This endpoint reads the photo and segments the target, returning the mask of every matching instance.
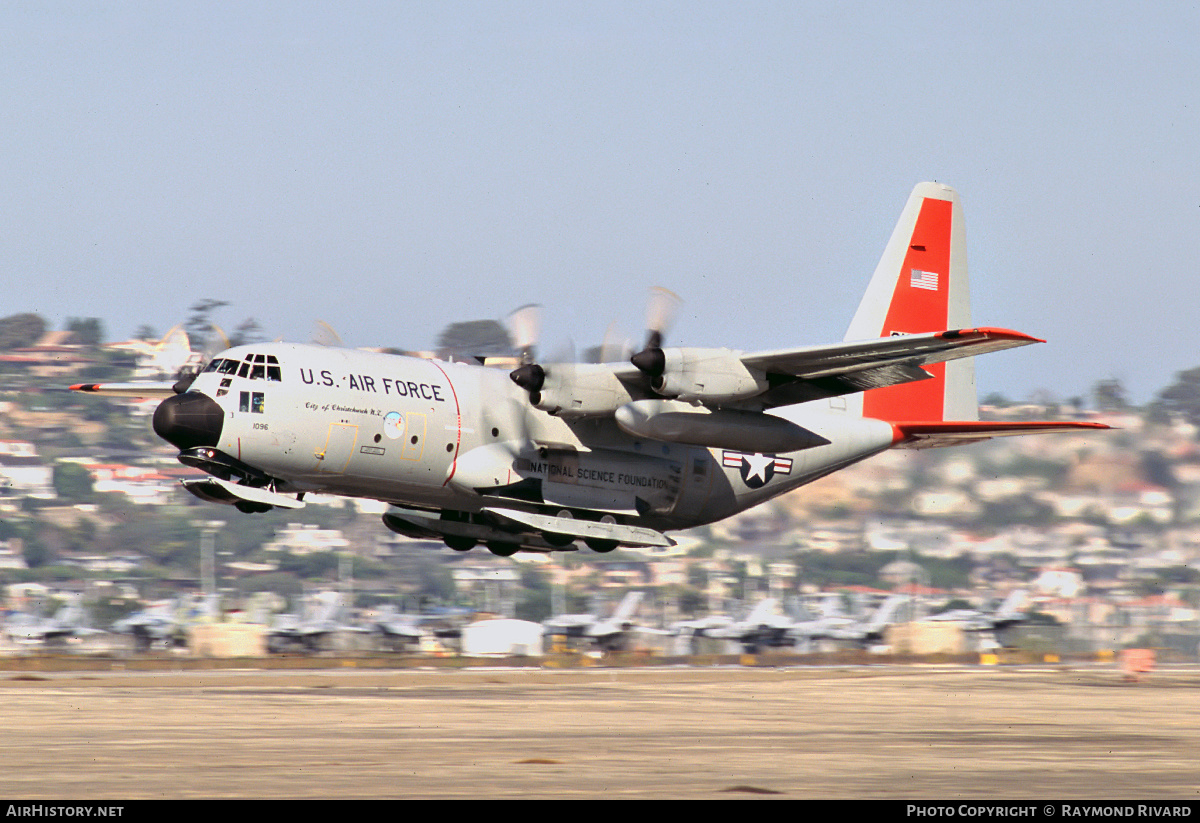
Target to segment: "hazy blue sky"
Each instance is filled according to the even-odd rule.
[[[978,359],[980,393],[1084,395],[1099,378],[1118,377],[1140,403],[1200,358],[1200,4],[1184,3],[497,2],[203,2],[7,2],[0,10],[0,268],[5,298],[0,314],[34,310],[58,326],[69,316],[101,316],[112,339],[129,336],[143,322],[165,332],[200,297],[230,300],[217,319],[229,327],[253,315],[271,337],[307,340],[316,319],[328,321],[349,344],[427,348],[450,320],[498,318],[527,301],[546,305],[544,346],[597,343],[611,319],[637,333],[649,285],[666,285],[685,299],[671,342],[762,349],[839,340],[912,185],[930,178],[958,187],[965,205],[976,324],[1007,326],[1048,339],[1048,344]]]

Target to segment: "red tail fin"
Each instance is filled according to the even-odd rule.
[[[846,336],[846,341],[970,327],[969,287],[961,204],[954,189],[935,183],[921,183],[913,190]],[[892,421],[937,421],[951,418],[973,420],[978,418],[972,361],[968,358],[924,367],[932,376],[926,380],[867,391],[861,397],[861,415]]]

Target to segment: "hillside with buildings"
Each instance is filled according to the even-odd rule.
[[[994,402],[984,410],[992,418],[1090,418],[1113,424],[1117,431],[1004,439],[957,449],[889,452],[723,522],[677,536],[679,545],[667,550],[495,557],[483,551],[461,553],[395,535],[381,525],[382,504],[310,497],[305,510],[251,515],[201,502],[182,490],[178,480],[195,475],[149,429],[154,403],[79,396],[52,388],[86,380],[165,379],[203,359],[182,328],[161,337],[101,344],[98,325],[79,320],[72,329],[52,333],[23,317],[22,338],[9,317],[0,321],[0,577],[8,610],[26,610],[33,601],[44,611],[66,596],[80,595],[101,622],[113,620],[151,600],[202,590],[205,574],[233,608],[264,592],[282,602],[325,587],[350,590],[357,610],[389,604],[411,611],[454,605],[533,620],[614,603],[630,589],[647,593],[643,617],[660,625],[710,614],[738,614],[768,596],[789,612],[834,591],[849,607],[897,592],[912,594],[926,614],[954,605],[985,609],[1016,589],[1029,590],[1029,609],[1060,644],[1081,648],[1147,643],[1195,649],[1200,636],[1200,449],[1189,373],[1145,409],[1129,408],[1113,380],[1098,385],[1095,398],[1067,406]],[[202,559],[206,539],[212,559]]]

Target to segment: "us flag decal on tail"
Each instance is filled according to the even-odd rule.
[[[930,272],[913,269],[910,276],[910,287],[915,288],[933,291],[937,291],[939,282],[939,275],[935,272]]]

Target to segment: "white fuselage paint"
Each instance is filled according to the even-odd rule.
[[[790,453],[766,456],[633,438],[620,430],[610,417],[564,420],[531,407],[527,393],[512,383],[505,370],[466,364],[307,345],[268,343],[234,348],[217,356],[240,361],[249,353],[275,356],[280,366],[280,381],[205,372],[189,388],[213,398],[225,413],[219,449],[281,481],[290,489],[376,499],[403,506],[471,511],[493,504],[522,505],[507,498],[501,488],[529,480],[539,480],[547,505],[525,504],[531,510],[584,510],[610,512],[623,522],[661,529],[678,529],[717,521],[891,447],[895,436],[889,424],[829,410],[827,402],[775,409],[771,412],[809,430],[829,443]]]

